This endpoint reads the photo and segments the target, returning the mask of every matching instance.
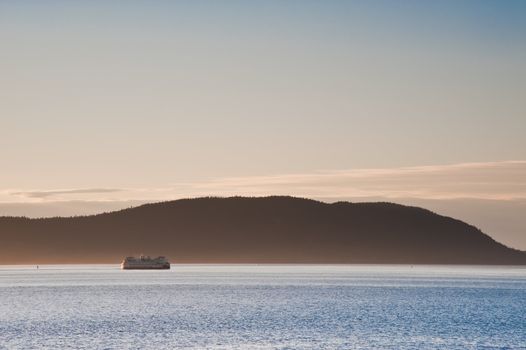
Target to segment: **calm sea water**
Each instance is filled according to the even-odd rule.
[[[327,265],[175,265],[171,271],[120,271],[116,265],[100,265],[54,266],[48,265],[36,270],[34,266],[0,266],[0,349],[54,349],[63,348],[86,349],[398,349],[526,349],[526,269],[519,267],[466,267]]]

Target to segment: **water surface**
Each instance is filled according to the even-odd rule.
[[[115,265],[45,265],[37,270],[35,266],[0,266],[0,349],[40,349],[44,348],[111,349],[373,349],[526,349],[526,269],[522,267],[477,267],[365,265],[173,265],[171,271],[122,271]]]

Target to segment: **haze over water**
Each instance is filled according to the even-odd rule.
[[[45,265],[37,270],[35,266],[4,266],[0,268],[0,349],[77,348],[121,349],[125,348],[188,349],[475,349],[526,349],[526,269],[522,267],[507,267],[355,265],[173,265],[171,271],[120,271],[116,265]]]

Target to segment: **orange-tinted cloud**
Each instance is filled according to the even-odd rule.
[[[385,169],[363,169],[317,172],[319,173],[229,178],[221,179],[207,183],[196,184],[192,187],[201,194],[228,195],[232,194],[253,195],[288,194],[292,195],[319,198],[346,198],[377,197],[390,198],[455,199],[464,198],[502,200],[521,199],[526,198],[526,161],[503,161],[501,162],[467,163],[457,164],[393,168]]]
[[[465,199],[510,200],[526,198],[526,161],[503,161],[499,162],[468,163],[409,167],[323,171],[312,173],[219,178],[210,181],[182,183],[164,187],[138,188],[108,188],[44,190],[7,190],[0,193],[0,202],[49,201],[89,200],[94,201],[127,201],[132,200],[149,201],[174,199],[186,197],[207,196],[229,196],[233,195],[260,196],[280,194],[314,198],[337,199],[383,198],[393,200],[399,198],[440,199]]]

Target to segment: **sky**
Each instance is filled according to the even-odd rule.
[[[287,194],[329,201],[389,201],[420,206],[467,221],[507,245],[526,250],[526,39],[526,1],[46,1],[0,1],[0,215],[51,216],[85,214],[118,209],[147,202],[208,195],[254,195]]]

